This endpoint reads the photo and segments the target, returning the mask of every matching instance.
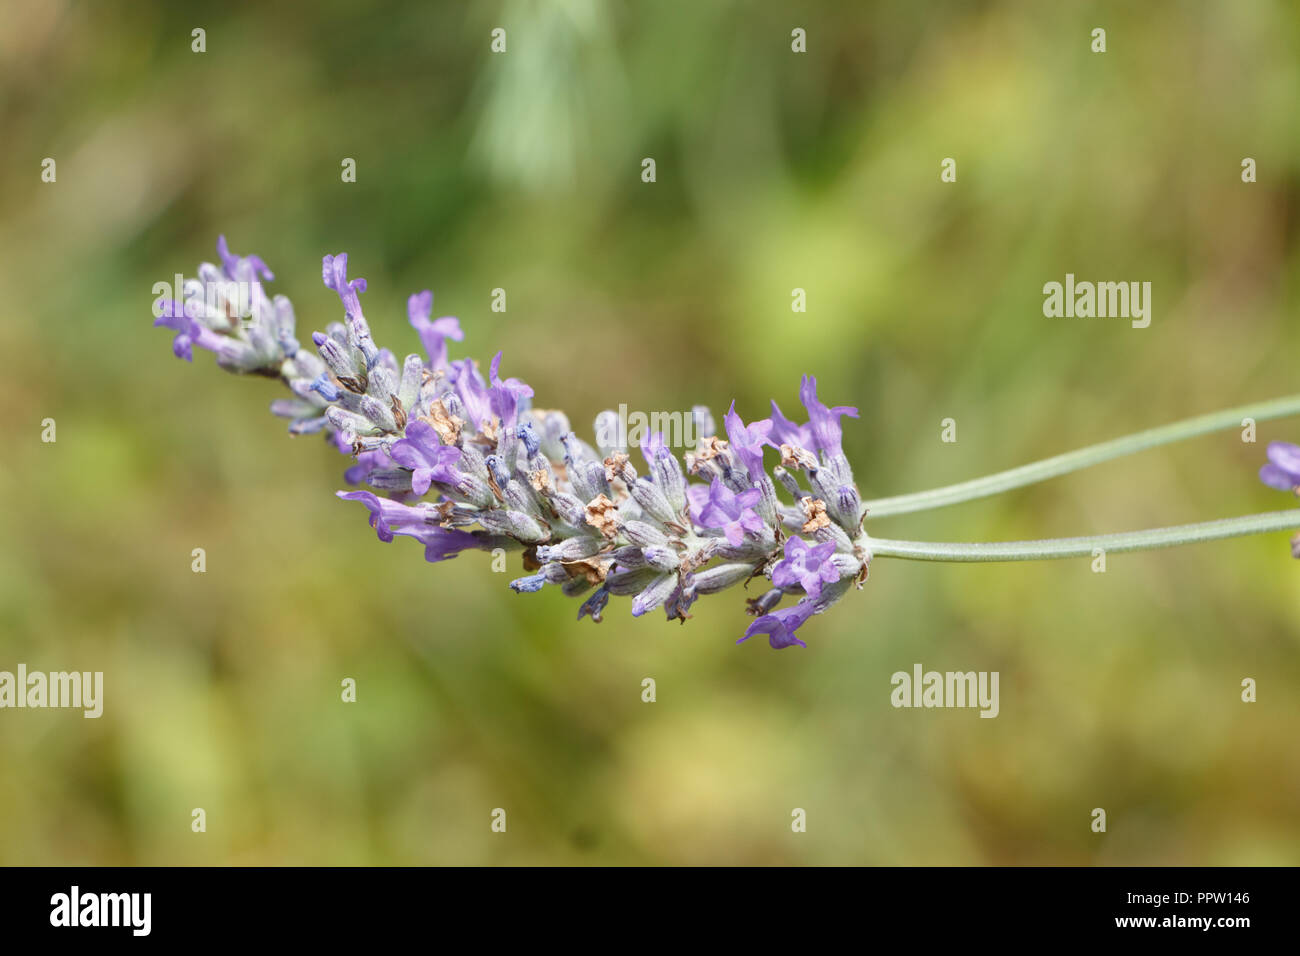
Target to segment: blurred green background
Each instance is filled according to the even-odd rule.
[[[807,650],[734,643],[747,623],[740,591],[702,601],[688,626],[628,617],[624,601],[594,628],[558,593],[516,597],[480,553],[431,567],[412,542],[378,543],[358,507],[335,500],[345,460],[315,439],[291,440],[265,409],[278,387],[172,358],[168,333],[151,328],[152,286],[213,257],[216,235],[268,261],[305,334],[340,315],[319,277],[320,255],[348,250],[377,340],[402,355],[417,348],[405,296],[426,287],[468,333],[453,355],[506,353],[505,366],[583,430],[602,407],[764,412],[769,396],[792,410],[801,372],[818,374],[826,401],[861,406],[844,442],[867,498],[953,482],[1200,412],[1295,391],[1300,163],[1300,17],[1288,2],[1036,3],[525,2],[247,4],[10,0],[0,20],[0,268],[4,397],[0,444],[0,669],[104,670],[105,715],[97,722],[63,710],[0,711],[0,862],[135,864],[927,863],[1292,864],[1300,861],[1300,574],[1282,534],[1124,557],[1095,575],[1086,561],[974,567],[878,560],[866,589],[806,626]],[[1099,533],[1286,507],[1254,478],[1267,440],[1300,438],[1297,421],[1262,424],[1257,446],[1225,432],[990,500],[874,524],[887,537],[974,540]],[[1001,716],[891,708],[889,675],[919,662],[929,669],[1001,671]],[[1044,318],[1041,286],[1064,276],[1154,283],[1153,323]],[[488,53],[492,28],[507,29],[508,53]],[[1239,702],[1245,676],[1259,680],[1259,703]],[[358,680],[358,703],[340,702],[342,678]],[[508,833],[489,832],[494,807],[508,810]],[[1092,808],[1108,810],[1108,833],[1090,832]],[[808,313],[791,314],[792,288],[807,289]],[[1259,183],[1240,182],[1245,156],[1258,160]],[[657,159],[657,183],[640,182],[641,158]],[[957,159],[958,182],[940,183],[942,158]],[[807,29],[807,54],[790,52],[792,28]],[[1095,26],[1108,29],[1106,54],[1088,49]],[[952,416],[959,442],[940,443],[940,420]],[[808,833],[791,833],[792,808],[808,811]],[[489,311],[495,287],[508,290],[508,313]],[[57,159],[57,183],[41,183],[42,158]],[[357,183],[340,182],[342,158],[357,160]],[[642,678],[657,679],[658,702],[641,702]],[[45,417],[57,419],[57,444],[39,441]],[[190,832],[193,807],[207,810],[207,833]],[[194,547],[207,549],[207,573],[191,573]],[[193,28],[205,28],[207,53],[190,52]]]

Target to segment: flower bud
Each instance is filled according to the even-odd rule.
[[[661,576],[661,572],[649,567],[613,571],[606,577],[606,586],[612,594],[622,596],[637,594],[643,590],[652,582]]]
[[[419,355],[411,354],[405,358],[397,393],[403,407],[409,411],[414,407],[418,399],[423,376],[423,363]]]
[[[665,547],[670,543],[666,534],[647,522],[636,520],[630,520],[623,523],[622,530],[625,537],[635,545],[639,547]]]
[[[852,533],[856,533],[861,523],[861,501],[859,493],[856,487],[851,485],[842,485],[837,491],[835,499],[837,519],[846,530]]]
[[[546,583],[557,584],[563,584],[570,579],[561,564],[551,563],[545,565],[535,574],[514,580],[508,585],[518,593],[533,593],[540,590]]]
[[[328,420],[323,416],[319,417],[307,419],[299,419],[290,423],[289,430],[291,434],[296,435],[314,434],[322,431],[328,426]]]
[[[631,612],[634,617],[641,616],[664,603],[678,585],[676,574],[667,573],[654,579],[633,599]]]
[[[379,429],[367,418],[334,405],[326,410],[325,415],[331,425],[339,431],[359,435],[373,435],[378,433]]]
[[[313,341],[326,365],[344,387],[355,393],[361,393],[365,391],[368,381],[366,373],[358,368],[356,364],[346,352],[341,344],[331,336],[316,332],[313,336]]]
[[[512,479],[501,489],[503,502],[511,509],[527,513],[533,513],[537,511],[537,502],[533,495],[527,490],[521,482],[516,479]]]
[[[648,564],[641,548],[632,544],[616,549],[612,554],[617,564],[630,570],[646,567]]]
[[[593,556],[598,553],[603,545],[602,539],[586,535],[566,539],[555,544],[539,546],[537,550],[537,560],[544,563],[554,561],[574,561]]]
[[[651,476],[657,486],[662,490],[675,517],[685,511],[687,501],[685,479],[679,463],[673,454],[664,449],[655,455],[651,467]]]
[[[397,424],[392,408],[383,404],[376,398],[368,393],[360,397],[360,409],[363,415],[379,429],[385,431],[393,432],[397,430]]]
[[[863,563],[858,558],[851,554],[837,553],[830,556],[829,560],[835,567],[839,573],[840,578],[856,577],[862,571]]]
[[[632,496],[646,513],[657,520],[664,523],[673,523],[677,522],[677,516],[664,493],[650,479],[643,477],[634,481],[629,487]]]
[[[367,389],[367,394],[372,396],[386,407],[390,407],[392,397],[396,395],[398,382],[394,372],[382,364],[378,364],[370,371]]]
[[[598,414],[594,423],[594,429],[596,444],[603,458],[607,458],[617,452],[626,451],[626,445],[627,441],[622,421],[618,413],[611,410],[605,410]]]
[[[718,592],[749,579],[755,572],[757,565],[743,562],[734,562],[719,565],[694,573],[694,585],[699,594],[709,594]]]
[[[516,435],[524,444],[526,456],[530,459],[537,455],[540,449],[540,440],[534,427],[532,422],[525,422],[517,427],[516,431]]]
[[[813,538],[820,543],[828,541],[834,541],[837,553],[851,553],[853,549],[853,543],[844,530],[837,524],[831,523],[819,528],[812,532]]]
[[[512,480],[511,472],[506,468],[501,456],[494,454],[490,454],[485,457],[484,461],[488,471],[495,483],[502,488]]]
[[[774,588],[764,593],[760,598],[750,600],[748,609],[749,613],[755,616],[761,616],[768,613],[778,605],[784,595],[780,589]]]
[[[277,340],[281,348],[287,356],[292,357],[300,350],[300,345],[295,336],[296,322],[292,304],[286,296],[277,293],[272,300],[272,307],[275,319],[276,333]]]
[[[646,547],[642,551],[646,564],[661,571],[678,571],[681,567],[681,559],[679,553],[672,548],[660,547]]]
[[[309,383],[309,389],[327,403],[333,403],[339,401],[341,394],[340,390],[326,372],[322,371],[316,378]]]
[[[366,484],[385,491],[408,492],[412,490],[412,473],[404,469],[377,469],[370,472],[365,478]]]
[[[669,620],[678,619],[683,623],[691,616],[687,613],[698,597],[698,592],[693,580],[687,580],[673,591],[665,603],[665,610]]]
[[[806,496],[807,492],[800,487],[797,480],[787,469],[779,465],[774,467],[772,472],[776,479],[782,486],[787,493],[797,502],[801,498]]]
[[[577,617],[579,621],[585,616],[590,616],[594,622],[600,623],[602,614],[609,600],[610,592],[607,586],[602,586],[589,597],[581,606]]]
[[[508,535],[526,544],[540,543],[548,538],[548,533],[536,519],[523,512],[505,509],[483,511],[479,518],[481,524],[491,532]]]
[[[586,527],[585,505],[573,495],[565,492],[551,493],[547,501],[558,517],[573,528],[580,530]]]

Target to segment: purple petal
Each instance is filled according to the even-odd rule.
[[[370,512],[370,523],[382,541],[391,542],[395,531],[394,524],[401,528],[425,524],[422,514],[414,509],[395,501],[381,498],[368,491],[341,491],[336,494],[342,499],[360,501]]]
[[[816,391],[817,387],[815,376],[804,375],[800,391],[801,400],[810,416],[810,426],[816,446],[815,450],[820,450],[829,455],[842,455],[842,431],[839,421],[840,416],[847,415],[856,419],[859,414],[856,408],[845,406],[838,406],[828,409],[817,397]]]
[[[450,364],[449,378],[453,385],[469,420],[476,430],[481,430],[482,425],[492,413],[488,389],[472,360],[467,358]]]
[[[1273,441],[1267,447],[1267,456],[1270,462],[1294,476],[1300,476],[1300,446],[1287,442]]]
[[[275,277],[261,258],[255,255],[246,257],[240,257],[230,252],[225,236],[220,234],[217,243],[217,252],[222,261],[224,271],[228,278],[238,281],[255,281],[259,274],[265,280],[271,280]]]
[[[790,561],[781,561],[773,568],[771,580],[774,586],[783,589],[800,584],[800,576],[795,566]]]
[[[687,496],[690,515],[692,520],[698,525],[704,526],[701,518],[702,512],[709,502],[709,487],[698,483],[692,483],[687,486]]]
[[[347,276],[347,253],[341,253],[336,256],[324,256],[322,262],[322,276],[324,284],[338,294],[348,315],[359,316],[361,312],[358,294],[366,291],[367,283],[363,277],[348,281]]]
[[[1274,464],[1266,464],[1260,468],[1259,475],[1261,482],[1270,487],[1282,491],[1292,491],[1299,484],[1294,476],[1289,472]]]
[[[810,427],[806,425],[800,426],[786,418],[775,401],[772,400],[771,430],[770,434],[773,440],[780,444],[788,444],[814,451],[814,443]]]
[[[724,419],[729,445],[745,465],[751,476],[763,471],[762,459],[764,446],[773,444],[768,436],[773,428],[773,422],[767,419],[761,420],[746,426],[741,418],[735,411],[734,399]]]
[[[503,353],[499,351],[494,357],[490,366],[489,380],[491,384],[489,399],[492,412],[509,432],[513,432],[517,422],[517,415],[521,401],[532,397],[534,393],[532,388],[516,378],[501,380],[498,373]]]
[[[410,324],[416,329],[428,357],[430,368],[446,368],[448,356],[447,339],[462,341],[464,336],[456,317],[444,317],[431,321],[430,317],[432,309],[433,295],[431,291],[427,290],[408,297],[408,313]]]
[[[356,463],[345,471],[344,480],[348,483],[354,485],[362,483],[375,470],[391,466],[392,462],[388,455],[381,449],[372,451],[363,452],[357,456]]]
[[[794,606],[780,609],[756,619],[736,643],[740,643],[757,634],[768,634],[770,646],[775,649],[796,645],[806,647],[806,644],[795,636],[795,632],[813,614],[812,601],[801,601]]]
[[[658,454],[667,449],[664,432],[657,432],[651,433],[646,430],[641,439],[641,451],[647,465],[652,467]]]

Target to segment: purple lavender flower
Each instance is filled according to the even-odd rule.
[[[391,542],[395,536],[411,537],[425,545],[425,559],[432,563],[452,558],[464,550],[488,547],[496,543],[470,532],[445,528],[429,522],[431,514],[428,510],[379,497],[368,491],[339,491],[336,496],[344,499],[361,501],[370,512],[370,523],[382,541]]]
[[[426,513],[420,509],[390,499],[382,498],[369,491],[360,490],[356,491],[340,491],[336,493],[337,497],[347,500],[362,502],[370,513],[370,524],[376,531],[381,541],[391,542],[394,535],[426,524]]]
[[[498,373],[503,353],[498,351],[491,362],[489,376],[491,387],[488,394],[491,409],[509,435],[513,435],[516,428],[518,412],[534,394],[533,389],[518,379],[512,378],[501,380]]]
[[[302,350],[295,337],[293,308],[284,296],[266,297],[260,283],[273,276],[258,256],[235,256],[222,237],[216,248],[222,265],[201,264],[197,278],[185,281],[183,302],[162,300],[157,323],[174,331],[173,353],[191,360],[193,345],[212,350],[223,368],[280,379],[292,394],[271,404],[295,434],[321,432],[338,450],[355,458],[344,479],[374,489],[338,492],[342,499],[362,502],[381,541],[407,536],[424,544],[426,561],[445,561],[468,549],[526,548],[529,574],[510,583],[516,592],[529,593],[553,583],[569,598],[591,590],[578,615],[599,620],[611,596],[630,597],[633,617],[661,607],[668,618],[686,621],[697,598],[766,575],[773,586],[749,605],[756,618],[742,639],[766,633],[773,648],[803,643],[794,634],[807,618],[841,599],[865,564],[866,546],[857,540],[860,499],[840,450],[840,418],[854,409],[825,407],[816,397],[816,381],[806,376],[800,391],[811,420],[802,426],[786,420],[774,402],[772,418],[745,424],[732,405],[726,416],[727,443],[717,441],[707,408],[693,409],[705,440],[686,465],[702,482],[691,484],[661,432],[647,432],[639,440],[647,471],[639,476],[628,460],[626,435],[612,442],[600,429],[615,413],[598,416],[596,449],[575,437],[564,413],[532,410],[533,389],[517,378],[502,378],[500,351],[483,374],[470,358],[449,362],[447,342],[464,338],[455,318],[431,319],[433,296],[428,290],[409,296],[408,317],[428,356],[408,355],[403,363],[374,342],[359,303],[367,282],[347,277],[347,254],[322,258],[322,279],[343,304],[346,318],[310,335],[316,350]],[[784,469],[775,470],[792,502],[783,504],[763,465],[764,447],[779,442],[800,445],[799,459],[821,512]],[[793,607],[777,610],[784,593],[802,588],[806,596]],[[784,537],[782,530],[810,526],[816,542]],[[417,501],[432,491],[438,502]]]
[[[450,363],[450,370],[449,378],[469,423],[477,430],[481,430],[484,424],[492,414],[488,388],[472,359],[467,358]]]
[[[273,280],[274,276],[261,258],[255,255],[244,257],[240,257],[230,252],[225,235],[219,235],[217,242],[217,248],[218,254],[222,261],[225,274],[232,280],[249,282],[255,281],[258,274],[265,280]]]
[[[365,278],[347,279],[347,253],[342,253],[335,256],[325,255],[322,262],[322,278],[325,285],[337,293],[347,313],[352,316],[361,316],[359,293],[366,292],[367,284]]]
[[[386,452],[381,449],[363,452],[356,456],[356,463],[345,471],[344,480],[349,484],[356,485],[362,483],[375,471],[392,467],[393,461]],[[351,453],[350,445],[339,450],[347,454]]]
[[[811,546],[799,537],[791,537],[785,544],[785,557],[772,570],[772,583],[780,588],[789,588],[797,585],[802,587],[810,598],[818,598],[824,584],[831,584],[840,579],[839,570],[831,559],[835,551],[835,542],[829,541]]]
[[[214,351],[219,337],[197,321],[190,312],[188,304],[171,299],[159,299],[155,305],[156,317],[154,327],[165,327],[177,333],[173,340],[173,352],[175,356],[189,362],[193,361],[192,345],[197,344],[204,348]]]
[[[804,375],[801,382],[800,395],[801,401],[810,416],[810,421],[804,425],[797,425],[786,418],[781,412],[775,401],[772,402],[772,435],[778,442],[803,448],[813,452],[820,451],[829,458],[842,457],[842,430],[839,420],[844,415],[855,418],[859,417],[858,409],[850,406],[837,406],[829,408],[818,399],[816,378],[810,375]]]
[[[448,348],[445,340],[463,341],[464,334],[459,325],[458,319],[449,316],[431,320],[433,294],[429,289],[410,296],[408,300],[408,315],[410,324],[416,329],[429,359],[428,368],[433,369],[446,369],[448,365]]]
[[[813,450],[819,450],[828,456],[842,456],[842,430],[838,419],[845,415],[856,419],[859,415],[858,408],[846,406],[837,406],[829,408],[818,399],[816,378],[810,375],[804,375],[800,391],[801,400],[810,417],[810,425],[816,446]]]
[[[425,561],[433,563],[455,558],[461,551],[484,547],[484,543],[474,533],[455,529],[449,529],[436,525],[425,524],[420,526],[409,526],[393,530],[395,534],[408,536],[416,539],[425,546]]]
[[[767,634],[772,649],[780,649],[794,645],[806,647],[806,643],[795,636],[797,629],[805,623],[815,612],[812,598],[802,600],[793,606],[776,610],[759,617],[749,625],[745,633],[736,643],[742,643],[757,634]]]
[[[724,419],[730,448],[746,467],[750,476],[755,477],[764,472],[763,463],[763,446],[779,447],[769,438],[774,426],[772,419],[764,419],[753,422],[747,426],[735,411],[734,399]]]
[[[156,304],[158,315],[154,323],[155,327],[166,327],[178,333],[173,340],[173,355],[192,362],[192,346],[196,345],[214,353],[219,364],[234,371],[250,371],[270,363],[271,357],[262,354],[243,338],[217,332],[204,323],[198,316],[201,308],[196,302],[188,301],[183,303],[168,299],[160,299]]]
[[[1284,491],[1296,491],[1300,486],[1300,445],[1285,442],[1275,441],[1266,446],[1269,463],[1262,466],[1259,472],[1260,480],[1269,487]]]
[[[809,450],[815,450],[815,444],[810,424],[798,425],[785,417],[774,399],[771,403],[772,409],[770,435],[774,441],[780,444],[786,444]]]
[[[389,453],[393,460],[412,471],[412,491],[417,495],[422,496],[427,493],[433,481],[453,485],[461,478],[455,467],[461,459],[461,452],[459,448],[442,444],[436,431],[429,423],[419,420],[408,422],[406,429],[406,438],[394,443]]]
[[[760,489],[751,488],[739,494],[726,487],[719,478],[715,477],[708,489],[706,498],[694,491],[692,506],[692,519],[703,528],[721,529],[729,544],[737,546],[742,543],[745,531],[758,532],[767,526],[753,509],[761,497]],[[703,486],[695,485],[688,489],[688,496],[694,490]]]

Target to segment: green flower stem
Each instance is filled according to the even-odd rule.
[[[1109,460],[1155,447],[1217,431],[1241,427],[1242,419],[1250,418],[1258,422],[1300,414],[1300,394],[1207,414],[1087,447],[984,477],[923,492],[901,495],[864,502],[868,519],[941,507],[996,494],[1059,476]]]
[[[970,543],[948,543],[893,540],[870,537],[865,544],[874,557],[891,557],[916,560],[958,562],[992,562],[1034,560],[1092,556],[1097,549],[1112,553],[1146,550],[1269,532],[1300,529],[1300,508],[1200,523],[1129,532],[1047,540]]]

